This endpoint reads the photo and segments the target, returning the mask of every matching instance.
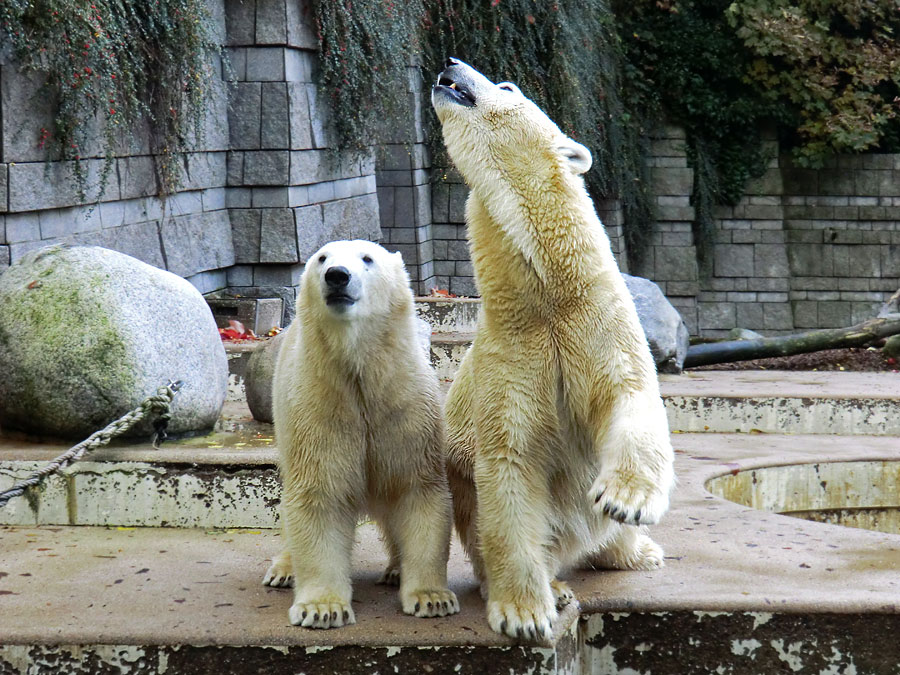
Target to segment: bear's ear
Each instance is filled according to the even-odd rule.
[[[586,173],[592,165],[592,157],[590,151],[584,146],[568,138],[564,138],[557,148],[560,153],[566,160],[572,172],[578,175]]]

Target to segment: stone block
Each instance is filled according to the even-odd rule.
[[[791,330],[794,328],[793,321],[793,316],[790,304],[786,302],[778,303],[762,303],[763,313],[763,328],[767,330]]]
[[[754,271],[756,276],[761,277],[788,277],[790,273],[787,256],[787,249],[785,245],[779,244],[756,244],[754,247]]]
[[[413,227],[394,227],[386,230],[387,238],[387,243],[394,244],[415,244],[417,240],[416,237],[416,229]]]
[[[21,214],[10,214],[5,217],[6,223],[6,229],[5,242],[9,244],[24,242],[41,241],[40,220],[38,213],[23,213]]]
[[[9,164],[8,192],[9,212],[20,212],[54,208],[61,208],[89,202],[115,200],[120,198],[119,183],[114,163],[106,179],[106,184],[102,194],[99,194],[102,184],[105,161],[99,160],[82,160],[81,168],[85,176],[85,202],[79,195],[78,183],[75,177],[75,162],[33,163]]]
[[[260,147],[264,149],[289,149],[291,141],[289,111],[289,102],[286,83],[262,83],[260,135]]]
[[[789,167],[782,169],[782,175],[784,194],[789,195],[802,195],[817,194],[819,190],[819,171],[815,170]],[[789,163],[789,159],[785,160]]]
[[[0,213],[4,213],[8,211],[8,164],[0,164]]]
[[[477,297],[480,295],[475,278],[466,276],[454,276],[450,278],[450,292],[461,297]]]
[[[236,265],[226,269],[226,280],[229,287],[234,287],[251,286],[253,282],[253,267],[249,265]]]
[[[449,203],[450,189],[449,185],[442,183],[435,183],[431,189],[432,217],[432,222],[437,223],[449,223]]]
[[[463,184],[451,184],[449,190],[448,213],[448,222],[453,223],[465,223],[465,206],[468,195],[468,187]]]
[[[230,222],[226,211],[216,211],[169,218],[162,223],[160,234],[169,271],[187,277],[203,271],[228,267],[234,264],[235,256]]]
[[[661,195],[690,195],[692,191],[693,181],[693,170],[688,168],[672,168],[659,167],[651,169],[651,189],[654,194]]]
[[[251,193],[251,206],[254,208],[275,208],[288,207],[290,204],[290,189],[286,187],[253,187]]]
[[[801,329],[818,328],[818,303],[814,301],[802,300],[791,301],[791,307],[793,315],[793,321],[794,327]]]
[[[446,259],[455,261],[460,260],[470,260],[470,253],[467,240],[464,240],[447,241],[447,250]]]
[[[286,85],[287,89],[289,109],[288,113],[290,136],[290,149],[305,149],[312,148],[313,144],[309,103],[307,95],[307,85],[301,83],[289,82]]]
[[[895,172],[887,170],[861,170],[856,173],[855,189],[858,196],[874,196],[893,195],[898,192],[898,188],[895,182]]]
[[[2,273],[5,268],[9,267],[10,263],[10,251],[8,245],[2,245],[0,248],[0,273]]]
[[[741,288],[748,291],[771,293],[776,292],[784,294],[790,290],[791,284],[791,279],[787,278],[775,277],[770,278],[762,277],[752,277],[747,279],[737,280],[743,284]]]
[[[227,153],[226,168],[226,185],[231,186],[243,186],[243,180],[244,152],[239,152],[230,151]]]
[[[295,228],[298,245],[298,255],[301,262],[305,262],[320,246],[328,241],[321,237],[323,222],[322,206],[317,204],[310,206],[294,208]]]
[[[340,200],[324,204],[322,208],[323,220],[323,233],[326,237],[323,242],[341,239],[367,239],[375,242],[381,238],[381,233],[379,224],[377,195],[372,194]]]
[[[737,327],[753,330],[757,330],[765,328],[763,314],[763,305],[756,303],[741,302],[735,304],[736,318]]]
[[[900,244],[892,244],[889,246],[884,246],[880,247],[881,268],[884,276],[891,277],[896,277],[900,276]]]
[[[258,82],[237,82],[232,89],[228,119],[229,129],[230,148],[234,150],[254,150],[261,148],[261,133],[260,122],[262,111],[262,84]]]
[[[227,285],[225,270],[209,270],[192,275],[186,279],[191,284],[202,294],[212,293],[222,289]]]
[[[305,265],[299,264],[284,265],[280,264],[271,264],[269,265],[258,265],[254,266],[254,285],[258,287],[275,286],[294,286],[298,285]]]
[[[714,275],[722,277],[750,277],[754,275],[754,245],[746,244],[733,244],[731,245],[716,245],[714,252]]]
[[[787,249],[789,266],[792,275],[799,277],[830,277],[833,272],[833,254],[832,247],[828,245],[804,244],[790,244]]]
[[[165,260],[162,254],[159,225],[158,221],[139,223],[127,224],[120,227],[103,230],[103,246],[136,258],[146,263],[165,270]],[[79,243],[80,235],[76,235],[75,242]]]
[[[698,271],[695,248],[691,246],[663,246],[656,247],[653,281],[696,281],[698,277]]]
[[[226,208],[250,208],[252,203],[252,192],[250,188],[229,187],[225,189],[225,202]]]
[[[416,225],[414,195],[413,187],[398,187],[394,189],[394,226],[409,227]]]
[[[832,328],[845,327],[851,325],[851,302],[827,301],[818,302],[818,324],[820,328]]]
[[[699,327],[702,330],[729,330],[736,327],[736,309],[734,303],[720,302],[697,302]]]
[[[324,148],[336,146],[334,130],[329,121],[329,109],[327,104],[319,99],[318,92],[316,85],[311,83],[305,85],[309,108],[309,112],[313,143],[313,147],[318,148]]]
[[[231,46],[247,46],[255,43],[255,28],[256,0],[224,0],[225,10],[226,45]]]
[[[179,188],[180,191],[195,190],[225,186],[227,174],[226,157],[226,152],[200,152],[187,154],[185,168]]]
[[[339,160],[325,150],[303,150],[290,152],[290,185],[304,185],[334,180],[341,176]]]
[[[38,145],[42,129],[53,129],[52,106],[48,96],[41,94],[45,79],[38,74],[25,74],[19,71],[16,66],[7,64],[0,66],[0,104],[3,113],[0,117],[0,157],[5,162],[35,162],[44,161],[47,157],[47,151]],[[0,60],[6,62],[5,57]]]
[[[249,151],[244,153],[243,184],[250,186],[273,186],[288,185],[290,178],[290,152],[286,150],[270,150],[266,151]]]
[[[306,83],[313,81],[313,73],[316,66],[315,54],[307,51],[303,51],[296,49],[287,49],[285,52],[285,78],[287,82]]]
[[[306,0],[286,0],[286,10],[288,33],[288,43],[292,46],[310,50],[317,50],[319,45],[316,35],[315,23],[312,11],[312,4]]]
[[[180,216],[203,212],[202,197],[202,193],[198,191],[176,193],[166,198],[165,205],[165,211],[167,216]]]
[[[246,80],[252,82],[283,82],[285,78],[285,49],[281,47],[251,47],[247,51]]]
[[[281,208],[277,209],[262,209],[261,214],[261,221],[259,259],[259,263],[294,263],[300,261],[298,254],[297,233],[293,210],[289,208]]]
[[[286,43],[288,34],[285,0],[256,0],[255,44],[273,44],[282,45]]]
[[[225,55],[230,66],[230,72],[226,72],[225,75],[229,83],[233,84],[237,82],[243,82],[246,78],[246,65],[247,49],[242,47],[233,47],[225,49]]]
[[[394,192],[395,188],[389,187],[377,187],[377,195],[379,206],[379,218],[382,229],[394,227]]]
[[[749,195],[781,195],[784,191],[783,175],[780,169],[774,168],[770,168],[761,176],[750,179],[745,187],[745,193]]]
[[[686,156],[686,142],[681,138],[678,139],[660,138],[651,140],[650,156],[655,157],[682,157]]]
[[[226,208],[226,189],[221,187],[205,189],[201,191],[202,201],[202,206],[204,211],[212,211]]]
[[[880,247],[876,245],[860,245],[852,246],[834,245],[832,249],[833,257],[833,275],[840,277],[881,277],[881,256]]]

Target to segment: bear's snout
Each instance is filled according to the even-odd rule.
[[[325,273],[324,278],[329,288],[337,290],[345,288],[348,284],[351,277],[350,273],[345,267],[339,266],[329,268]]]

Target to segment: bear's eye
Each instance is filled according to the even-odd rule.
[[[373,259],[368,255],[364,255],[362,259],[366,264],[371,264],[373,261]]]
[[[318,261],[319,263],[323,263],[326,261],[326,257],[324,254],[319,256]]]

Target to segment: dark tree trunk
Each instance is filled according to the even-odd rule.
[[[722,363],[780,356],[787,356],[824,350],[861,346],[885,337],[900,333],[900,317],[892,316],[872,319],[856,325],[844,328],[816,330],[792,335],[744,340],[727,341],[694,345],[689,348],[684,363],[685,368]]]

